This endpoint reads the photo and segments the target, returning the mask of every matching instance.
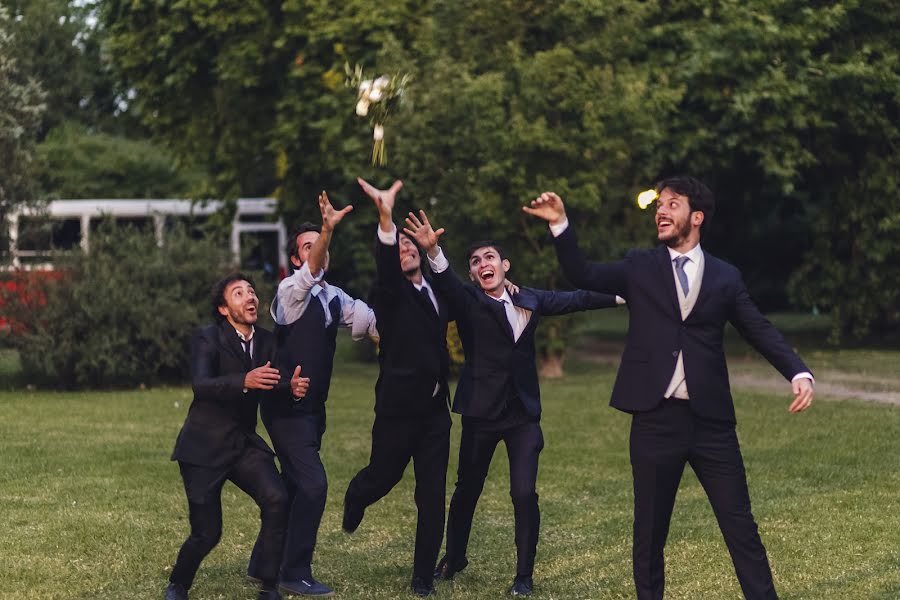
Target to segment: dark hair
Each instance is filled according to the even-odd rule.
[[[656,184],[656,192],[661,193],[666,187],[680,195],[687,196],[691,212],[698,211],[704,213],[704,221],[701,227],[701,233],[705,233],[715,213],[715,201],[712,191],[701,181],[693,177],[685,175],[680,175],[664,179]]]
[[[506,260],[507,258],[505,251],[499,244],[492,240],[482,240],[471,243],[466,252],[466,259],[467,265],[475,251],[487,247],[491,247],[496,250],[502,260]]]
[[[242,273],[237,272],[229,275],[214,284],[211,289],[211,296],[212,314],[215,321],[220,322],[226,318],[218,311],[219,307],[226,305],[225,292],[229,285],[237,281],[247,281],[255,290],[255,285],[252,279],[248,276]]]
[[[297,243],[297,237],[302,234],[311,231],[321,233],[321,225],[312,223],[307,221],[301,224],[293,230],[287,241],[286,250],[288,257],[298,256],[299,250]]]

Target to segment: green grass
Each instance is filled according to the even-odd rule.
[[[191,398],[188,388],[100,393],[0,392],[0,520],[5,526],[0,542],[0,599],[160,599],[171,566],[188,529],[185,501],[177,466],[167,459]],[[895,599],[900,591],[900,407],[851,401],[819,403],[804,415],[788,415],[786,398],[764,393],[738,393],[739,429],[756,514],[782,599]],[[536,599],[633,599],[631,576],[631,482],[627,448],[628,416],[607,407],[615,366],[574,365],[567,379],[543,382],[545,447],[538,482],[543,524],[535,573]],[[350,537],[340,531],[341,500],[348,481],[367,461],[372,417],[372,388],[376,372],[372,365],[342,364],[332,388],[323,454],[331,485],[315,561],[316,576],[335,587],[343,600],[408,598],[415,518],[411,468],[397,489],[369,510],[358,532]],[[689,469],[681,487],[667,550],[667,599],[741,598],[729,558],[702,490]],[[438,597],[466,600],[503,597],[513,575],[515,562],[506,452],[499,448],[475,518],[469,557],[473,564],[451,584],[438,583]],[[254,598],[254,589],[242,579],[259,521],[254,503],[229,483],[223,494],[225,527],[222,541],[202,565],[192,593],[194,600]],[[460,426],[455,417],[449,481],[452,490]]]

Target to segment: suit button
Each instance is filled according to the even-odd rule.
[[[679,351],[677,350],[675,351],[673,351],[672,354],[673,357],[677,357],[679,353]]]

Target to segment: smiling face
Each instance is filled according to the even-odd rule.
[[[237,280],[230,283],[225,289],[222,299],[223,304],[218,307],[219,313],[225,317],[236,330],[249,333],[249,329],[258,319],[258,306],[259,302],[253,287],[247,280]]]
[[[699,243],[700,237],[700,228],[703,222],[704,216],[703,212],[697,211],[692,212],[688,197],[677,193],[666,187],[661,191],[657,202],[655,219],[659,240],[674,250],[681,252],[689,250]]]
[[[402,233],[399,236],[399,254],[401,270],[407,278],[412,279],[421,278],[421,259],[418,247],[415,244],[406,234]]]
[[[475,249],[469,256],[469,270],[470,278],[480,286],[482,290],[492,296],[497,297],[501,296],[504,288],[506,274],[510,267],[510,261],[502,259],[498,250],[491,245]]]

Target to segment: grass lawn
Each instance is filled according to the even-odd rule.
[[[188,531],[186,505],[176,464],[167,459],[191,398],[189,388],[118,392],[62,393],[32,391],[0,392],[0,491],[0,599],[159,599],[178,549]],[[900,599],[900,407],[852,401],[820,402],[803,415],[788,415],[786,395],[738,393],[739,429],[756,514],[782,599]],[[607,407],[614,365],[572,365],[567,379],[543,382],[545,447],[538,484],[542,514],[542,531],[535,572],[536,598],[568,600],[634,598],[631,577],[631,482],[627,448],[628,416]],[[368,459],[375,369],[371,365],[345,364],[332,386],[323,454],[331,485],[315,561],[315,574],[347,600],[408,598],[415,516],[411,468],[397,489],[369,510],[359,530],[352,537],[340,531],[341,501],[349,479]],[[702,489],[688,469],[680,490],[667,549],[667,599],[742,598],[729,559]],[[475,518],[468,568],[452,584],[438,583],[438,597],[466,600],[504,597],[516,564],[505,452],[499,448]],[[225,528],[222,541],[202,565],[191,596],[195,599],[240,599],[256,597],[243,575],[259,522],[254,504],[230,483],[224,493]],[[449,482],[452,488],[460,427],[455,417]]]

